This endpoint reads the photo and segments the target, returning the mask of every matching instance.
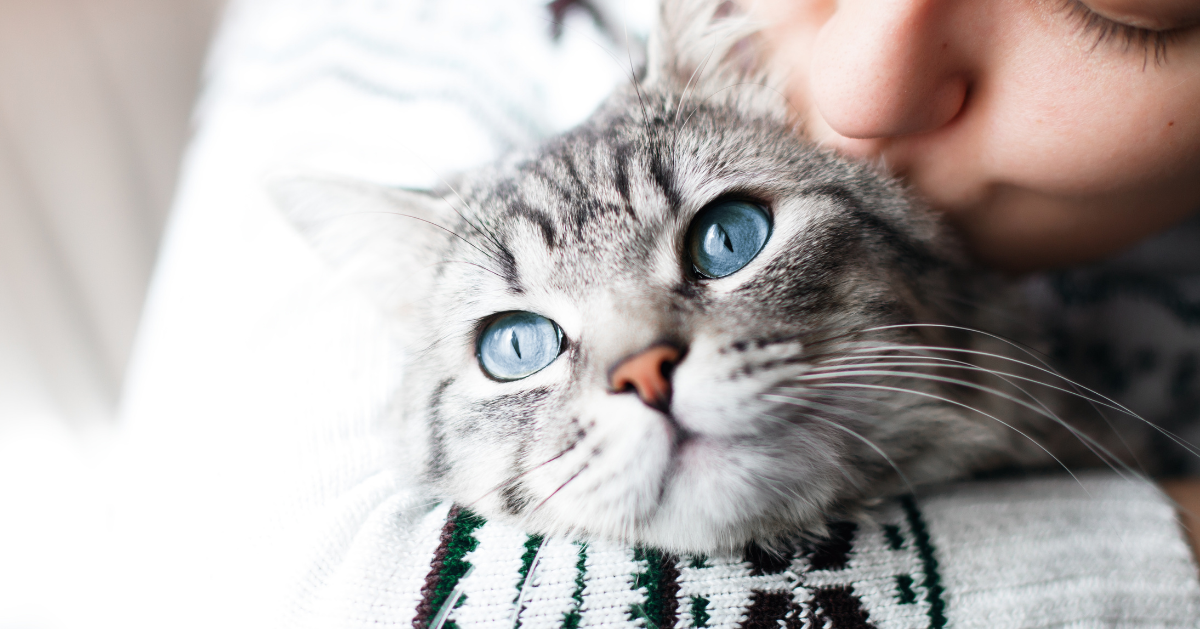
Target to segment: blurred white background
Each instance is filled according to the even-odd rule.
[[[111,421],[184,147],[207,44],[222,0],[0,0],[0,437],[53,424],[77,433],[101,429]]]
[[[106,507],[95,461],[105,456],[125,370],[175,183],[208,43],[222,0],[0,0],[0,628],[68,626],[56,619],[82,602],[63,592],[88,591],[82,557],[105,543],[84,523],[86,514],[100,514]]]

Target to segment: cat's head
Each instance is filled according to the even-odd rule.
[[[950,344],[946,330],[907,324],[954,321],[942,299],[955,287],[962,264],[937,223],[885,177],[814,148],[798,137],[741,21],[723,17],[722,2],[670,3],[645,76],[615,96],[584,126],[430,194],[311,180],[292,181],[281,188],[290,213],[329,258],[359,279],[412,337],[403,394],[409,423],[420,442],[427,475],[439,490],[489,517],[508,519],[536,531],[642,542],[678,550],[710,550],[768,541],[796,529],[819,530],[827,517],[846,514],[868,497],[960,473],[999,442],[994,425],[963,410],[938,380],[853,373],[850,367],[905,353],[894,348]],[[918,363],[909,372],[934,373]]]

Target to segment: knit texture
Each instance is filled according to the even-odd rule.
[[[776,555],[753,545],[733,556],[672,555],[652,549],[544,538],[480,518],[461,507],[434,509],[424,517],[443,526],[443,535],[420,555],[432,555],[428,578],[411,621],[415,629],[446,627],[477,629],[608,627],[747,629],[1010,627],[1073,626],[1194,627],[1200,617],[1200,599],[1193,565],[1176,531],[1172,509],[1151,485],[1095,474],[1076,481],[1068,477],[1015,482],[966,484],[934,491],[919,499],[908,495],[875,508],[860,522],[834,522],[823,540],[796,543],[793,549]]]

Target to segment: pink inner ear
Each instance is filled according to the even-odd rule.
[[[716,19],[721,19],[726,18],[738,13],[741,13],[740,8],[736,3],[730,0],[721,3],[714,12],[713,17]]]

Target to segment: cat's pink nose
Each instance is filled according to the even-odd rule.
[[[682,355],[680,350],[667,344],[657,344],[620,362],[610,373],[610,385],[613,392],[624,392],[633,389],[645,404],[660,411],[666,412],[669,406],[671,391],[670,374]]]

